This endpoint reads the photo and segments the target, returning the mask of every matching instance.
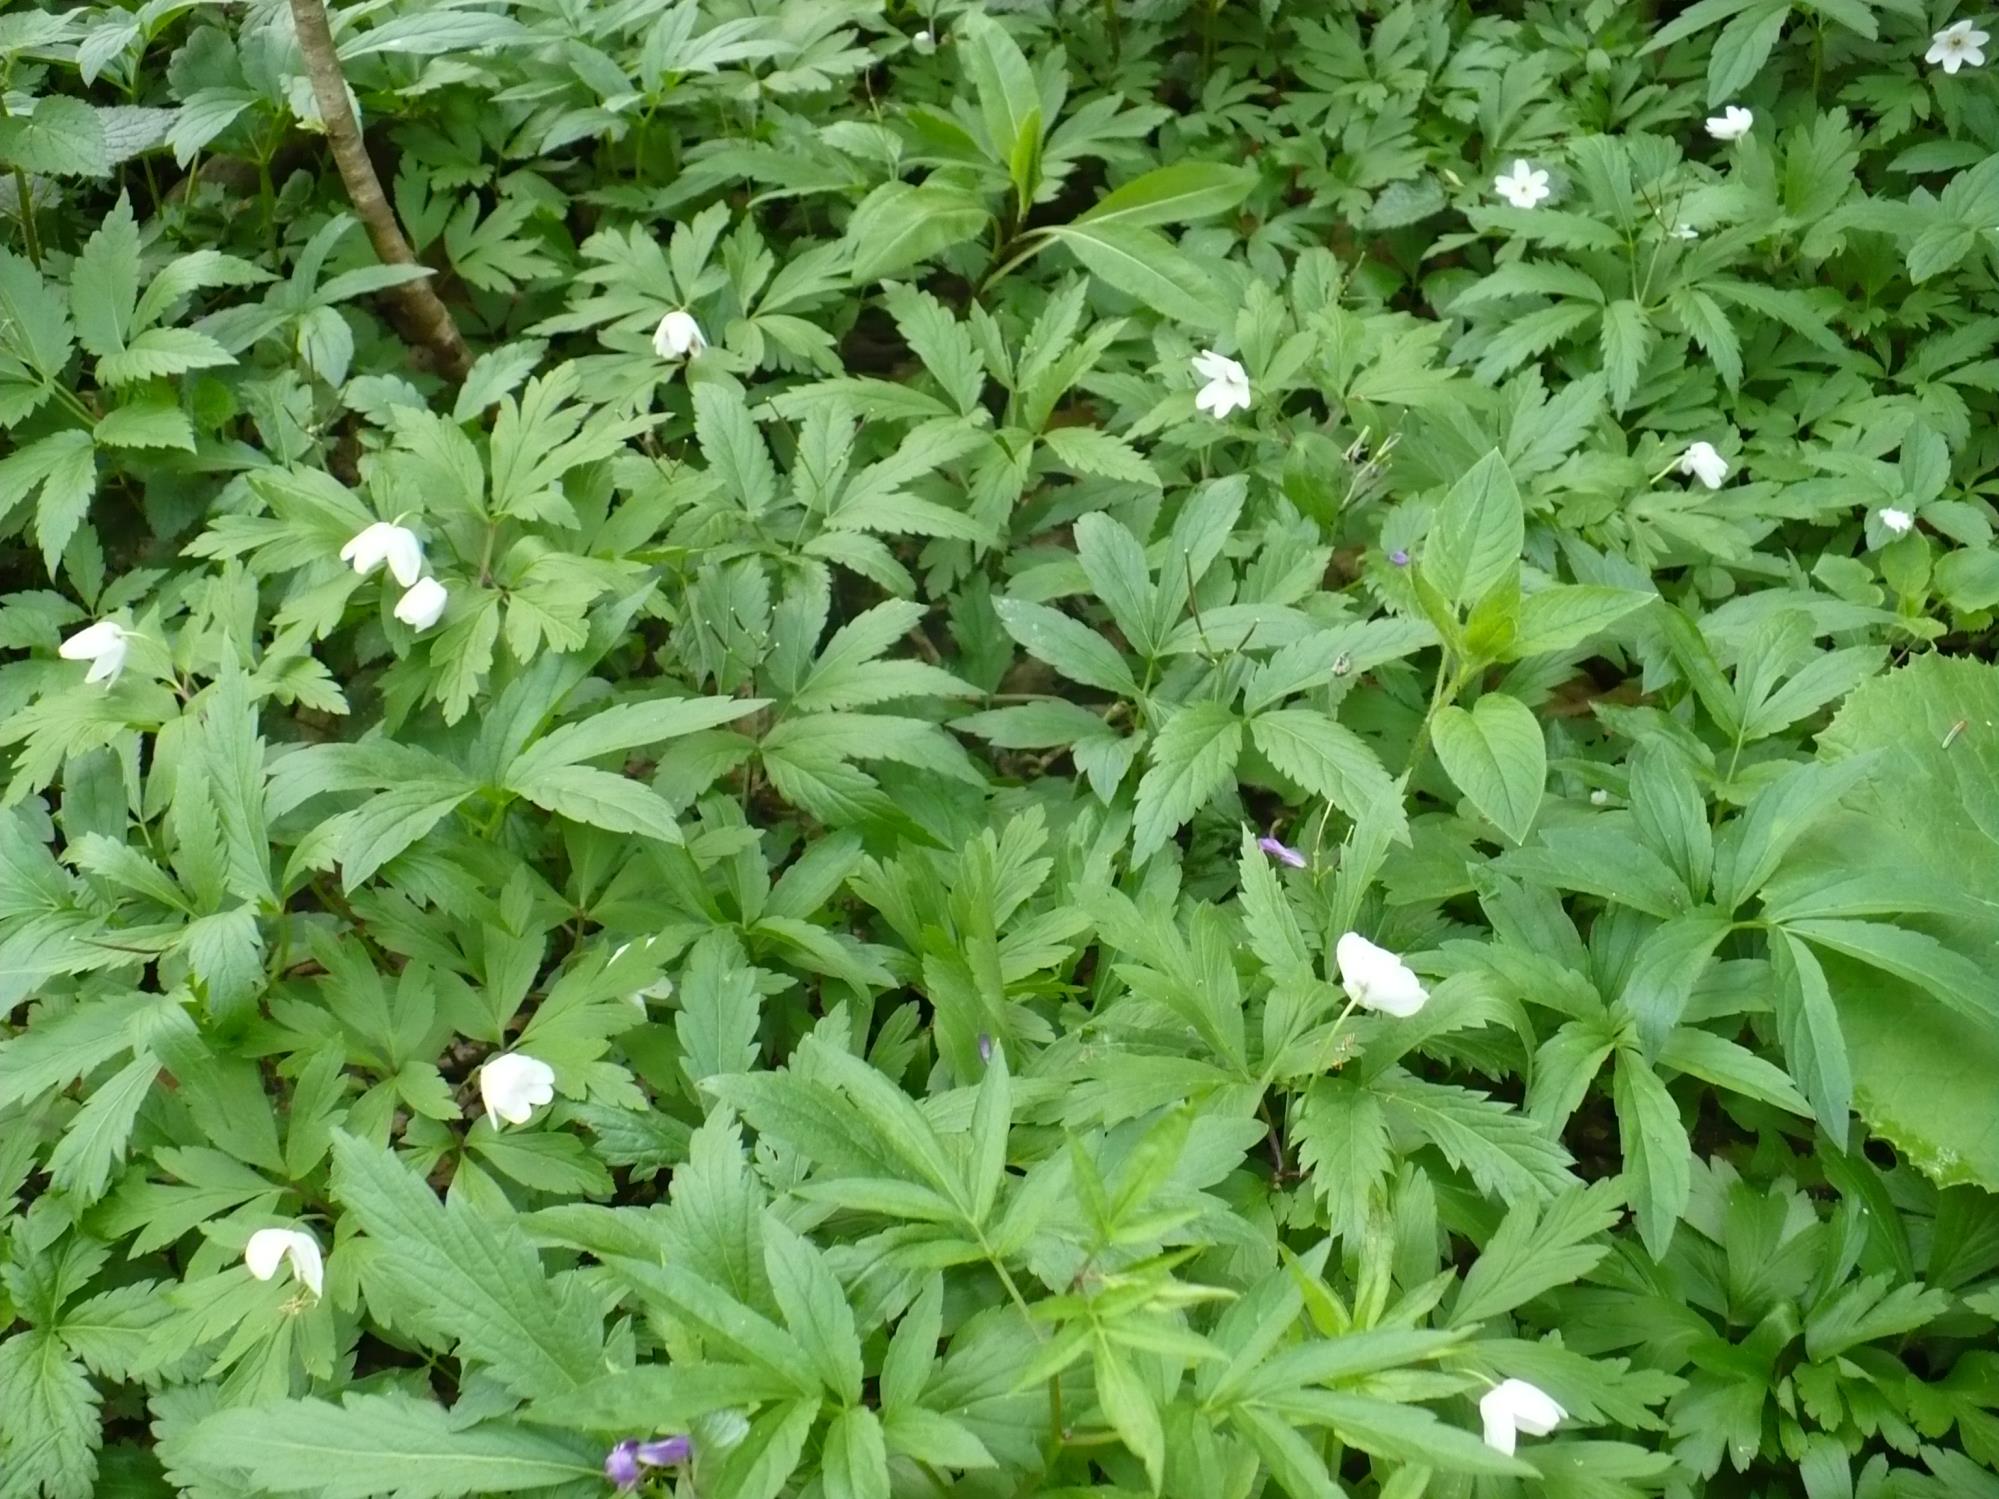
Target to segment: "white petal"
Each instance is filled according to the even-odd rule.
[[[323,1262],[318,1242],[309,1234],[293,1229],[267,1228],[255,1231],[245,1245],[244,1262],[253,1276],[262,1282],[272,1279],[281,1261],[289,1262],[294,1277],[318,1296],[323,1293]]]
[[[102,683],[109,685],[121,674],[127,658],[129,647],[127,638],[121,634],[117,640],[98,654],[85,677],[86,685]]]
[[[94,660],[109,651],[123,648],[125,632],[121,625],[109,620],[102,620],[85,627],[63,640],[58,647],[58,655],[65,660]]]
[[[491,1059],[479,1069],[479,1086],[483,1105],[490,1123],[502,1119],[514,1124],[527,1123],[535,1108],[552,1102],[555,1073],[547,1064],[524,1053],[506,1053]]]
[[[701,351],[706,347],[706,341],[697,322],[691,314],[684,309],[675,309],[664,315],[656,329],[653,342],[655,352],[660,358],[679,359]]]
[[[444,613],[448,602],[448,590],[434,578],[422,578],[409,587],[392,611],[395,617],[420,632],[436,624]]]
[[[423,568],[423,555],[421,543],[413,532],[401,526],[390,526],[384,539],[383,553],[390,572],[403,587],[408,588],[421,577]]]
[[[1487,1392],[1479,1401],[1486,1443],[1507,1454],[1514,1452],[1516,1432],[1535,1436],[1546,1436],[1566,1417],[1566,1411],[1545,1392],[1525,1380],[1507,1379]]]
[[[1347,932],[1336,944],[1336,961],[1341,981],[1349,997],[1361,1007],[1404,1018],[1419,1012],[1429,995],[1416,975],[1396,955],[1354,932]]]

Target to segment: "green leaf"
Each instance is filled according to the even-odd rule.
[[[844,1410],[826,1429],[820,1476],[828,1499],[887,1499],[891,1491],[887,1451],[881,1422],[872,1410],[863,1405]]]
[[[350,893],[388,862],[426,836],[444,818],[477,789],[463,781],[419,780],[379,793],[354,810],[340,815],[328,828],[331,851],[341,867],[343,888]]]
[[[205,1419],[176,1444],[177,1455],[186,1462],[243,1473],[248,1484],[265,1492],[311,1494],[323,1499],[362,1499],[391,1492],[401,1499],[449,1499],[454,1496],[601,1482],[601,1460],[577,1443],[496,1420],[465,1425],[439,1405],[400,1394],[349,1394],[340,1405],[312,1398],[224,1410]]]
[[[34,373],[48,380],[60,375],[73,346],[71,324],[63,301],[57,297],[28,261],[0,247],[0,347],[16,357]]]
[[[646,785],[613,772],[569,764],[530,773],[515,772],[510,775],[511,789],[549,812],[608,832],[640,835],[673,845],[684,841],[670,804]]]
[[[1220,328],[1227,319],[1211,280],[1170,241],[1151,229],[1113,222],[1052,226],[1043,232],[1073,253],[1091,274],[1170,320],[1205,333]]]
[[[59,94],[48,94],[35,101],[33,115],[0,119],[0,164],[26,172],[48,176],[104,176],[114,167],[97,110],[81,100]]]
[[[1647,1061],[1633,1051],[1620,1053],[1614,1072],[1613,1097],[1624,1155],[1624,1175],[1643,1243],[1654,1259],[1663,1259],[1690,1197],[1692,1150],[1676,1104]]]
[[[102,1439],[98,1394],[81,1363],[71,1356],[56,1332],[30,1329],[0,1342],[0,1458],[4,1458],[8,1493],[31,1497],[39,1493],[55,1499],[87,1499],[96,1491],[98,1475],[97,1451]]]
[[[1083,623],[1048,606],[1023,600],[995,599],[994,608],[1006,633],[1031,655],[1073,681],[1127,698],[1137,698],[1141,692],[1121,654],[1102,636]]]
[[[965,16],[957,48],[964,71],[972,83],[994,162],[1004,166],[1012,161],[1023,135],[1032,129],[1038,137],[1042,98],[1032,70],[1020,48],[1002,23],[977,10]]]
[[[435,1327],[522,1397],[575,1388],[603,1373],[605,1352],[601,1315],[595,1295],[572,1278],[559,1288],[549,1281],[516,1223],[460,1196],[447,1207],[391,1154],[342,1131],[333,1135],[333,1192],[378,1248],[368,1261],[368,1273],[389,1279],[428,1326]]]
[[[1641,369],[1655,336],[1638,303],[1628,299],[1617,299],[1603,309],[1600,338],[1606,385],[1615,408],[1622,411],[1634,392]]]
[[[113,408],[100,417],[91,432],[92,442],[101,447],[172,449],[193,453],[196,447],[193,427],[187,415],[179,406],[168,401],[142,398]]]
[[[1260,715],[1251,721],[1252,742],[1274,767],[1316,796],[1324,797],[1355,822],[1379,823],[1398,841],[1406,841],[1408,823],[1400,784],[1389,776],[1378,756],[1363,740],[1321,712],[1302,708],[1287,708]]]
[[[1733,928],[1728,918],[1710,909],[1702,909],[1667,921],[1650,932],[1631,957],[1619,1004],[1635,1021],[1648,1053],[1656,1053],[1682,1018],[1696,983],[1706,970],[1716,948]]]
[[[892,182],[875,189],[855,210],[847,223],[846,240],[851,247],[854,282],[864,285],[898,273],[927,260],[956,245],[977,239],[992,221],[986,203],[972,193],[939,183],[911,184]]]
[[[1524,841],[1538,813],[1546,781],[1546,749],[1540,725],[1531,711],[1517,699],[1502,693],[1489,693],[1477,700],[1470,712],[1451,705],[1438,711],[1431,730],[1440,763],[1453,781],[1478,810],[1516,845]]]
[[[1344,1079],[1323,1079],[1312,1084],[1298,1105],[1293,1124],[1299,1163],[1309,1173],[1313,1188],[1324,1202],[1330,1228],[1352,1238],[1365,1228],[1374,1199],[1386,1181],[1395,1160],[1390,1150],[1387,1122],[1380,1101],[1366,1089]]]
[[[1773,934],[1770,950],[1773,971],[1777,981],[1775,1000],[1779,1034],[1789,1070],[1827,1135],[1835,1142],[1844,1142],[1848,1135],[1853,1085],[1845,1038],[1823,969],[1809,946],[1788,931]]]
[[[1163,846],[1175,831],[1209,800],[1233,784],[1233,771],[1241,748],[1243,723],[1224,704],[1205,702],[1183,706],[1160,730],[1152,743],[1151,764],[1138,785],[1131,857],[1141,863]]]
[[[788,1327],[832,1396],[851,1405],[861,1399],[863,1374],[861,1346],[852,1313],[840,1284],[816,1247],[772,1217],[762,1225],[765,1263],[773,1295]]]
[[[1611,1249],[1602,1238],[1621,1216],[1622,1198],[1614,1181],[1601,1181],[1566,1192],[1549,1203],[1520,1202],[1511,1208],[1466,1275],[1446,1325],[1464,1327],[1513,1310],[1546,1291],[1581,1280]]]
[[[1095,428],[1077,426],[1053,427],[1041,435],[1042,439],[1052,453],[1072,472],[1160,488],[1161,480],[1151,464],[1123,439]]]
[[[1100,1335],[1095,1342],[1094,1371],[1096,1397],[1106,1419],[1124,1443],[1143,1463],[1154,1493],[1158,1493],[1163,1479],[1165,1456],[1165,1437],[1160,1414],[1150,1390],[1115,1344]]]
[[[1077,222],[1149,226],[1207,217],[1233,208],[1246,197],[1257,181],[1254,169],[1204,161],[1180,161],[1145,172],[1110,193],[1077,218]]]
[[[1516,566],[1524,541],[1524,522],[1520,496],[1503,457],[1493,449],[1453,484],[1431,519],[1420,561],[1422,573],[1448,601],[1460,607],[1476,602]]]
[[[1587,585],[1556,585],[1522,597],[1518,607],[1513,641],[1500,659],[1511,661],[1541,654],[1566,651],[1604,632],[1619,620],[1653,601],[1655,595],[1642,591]]]

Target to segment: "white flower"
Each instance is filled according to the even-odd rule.
[[[1419,1011],[1430,996],[1415,974],[1393,953],[1350,931],[1341,936],[1336,946],[1336,959],[1341,981],[1350,999],[1361,1007],[1399,1017],[1410,1017]]]
[[[1707,131],[1711,137],[1724,142],[1731,142],[1739,139],[1748,133],[1753,123],[1753,112],[1741,106],[1730,105],[1718,116],[1709,117],[1704,121]]]
[[[448,600],[448,590],[432,576],[421,579],[408,588],[396,605],[393,612],[395,617],[420,632],[433,626],[443,616]]]
[[[1494,189],[1516,208],[1532,209],[1551,195],[1548,171],[1534,168],[1525,159],[1515,159],[1510,175],[1499,175],[1494,178]]]
[[[1608,790],[1604,788],[1594,788],[1589,794],[1589,800],[1592,805],[1601,807],[1608,805],[1610,799]]]
[[[1899,537],[1907,534],[1914,527],[1914,517],[1907,511],[1892,507],[1886,507],[1878,512],[1878,518],[1883,527],[1892,534]]]
[[[416,582],[422,573],[423,557],[421,544],[414,533],[402,526],[386,522],[375,522],[356,534],[340,549],[339,560],[351,563],[357,574],[366,576],[385,561],[398,583],[407,588]]]
[[[1671,237],[1678,240],[1688,241],[1698,239],[1699,231],[1693,226],[1683,223],[1678,223],[1670,231]]]
[[[1719,489],[1730,471],[1730,463],[1707,441],[1697,441],[1689,446],[1679,460],[1677,466],[1680,473],[1694,477],[1711,490]]]
[[[265,1228],[252,1233],[244,1248],[244,1261],[252,1276],[261,1281],[271,1281],[281,1261],[288,1261],[294,1278],[306,1286],[316,1298],[323,1293],[323,1264],[321,1251],[316,1241],[309,1233],[297,1229]]]
[[[104,620],[91,624],[60,642],[58,654],[64,660],[93,662],[84,680],[87,684],[114,683],[123,668],[129,649],[128,631],[114,621]]]
[[[1196,396],[1196,407],[1220,420],[1237,408],[1247,410],[1253,401],[1247,372],[1239,362],[1211,350],[1205,350],[1193,359],[1192,364],[1196,376],[1206,381]]]
[[[554,1070],[545,1063],[524,1053],[505,1053],[489,1059],[479,1070],[478,1082],[482,1103],[488,1120],[497,1127],[498,1118],[517,1125],[528,1122],[535,1107],[550,1104],[554,1093]]]
[[[1961,20],[1934,34],[1932,43],[1924,58],[1925,63],[1942,65],[1947,74],[1954,75],[1963,65],[1980,66],[1986,61],[1983,48],[1990,39],[1988,32],[1976,29],[1973,21]]]
[[[647,1008],[647,1000],[663,1000],[671,997],[674,992],[674,985],[670,978],[662,976],[653,983],[634,991],[626,996],[627,1000],[644,1013]],[[612,953],[610,962],[615,964],[632,945],[628,942],[619,945]],[[649,948],[656,939],[649,937],[644,944]]]
[[[916,33],[912,40],[913,49],[920,55],[929,55],[934,52],[937,44],[934,34],[931,30],[926,28]]]
[[[1484,1440],[1487,1445],[1508,1456],[1515,1453],[1517,1432],[1537,1437],[1548,1435],[1568,1414],[1552,1397],[1531,1383],[1518,1379],[1507,1379],[1486,1393],[1480,1401]]]
[[[663,316],[656,330],[653,341],[655,352],[661,359],[683,359],[702,352],[707,346],[707,342],[695,318],[684,309],[676,309]]]

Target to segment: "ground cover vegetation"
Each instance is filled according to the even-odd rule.
[[[1986,17],[1931,0],[1066,0],[248,0],[14,1],[0,37],[0,1497],[673,1493],[712,1499],[1140,1498],[1989,1499],[1999,1494],[1999,507],[1999,72]]]

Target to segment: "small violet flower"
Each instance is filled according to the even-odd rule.
[[[1402,1018],[1416,1014],[1428,1000],[1428,991],[1398,956],[1350,930],[1337,941],[1335,956],[1341,982],[1350,999],[1360,1007]]]
[[[1196,407],[1219,420],[1224,418],[1234,409],[1248,409],[1253,401],[1247,372],[1240,363],[1213,350],[1205,350],[1191,361],[1195,374],[1206,382],[1196,395]]]
[[[675,309],[664,316],[656,328],[653,344],[656,355],[663,359],[684,359],[700,353],[708,346],[699,324],[690,313],[683,309]]]
[[[505,1053],[489,1059],[479,1070],[478,1083],[483,1107],[489,1121],[497,1128],[499,1119],[515,1125],[530,1121],[534,1108],[549,1104],[553,1099],[555,1073],[549,1065],[524,1053]]]
[[[294,1278],[309,1289],[316,1299],[323,1294],[323,1259],[317,1241],[308,1233],[296,1229],[264,1228],[253,1233],[245,1245],[244,1261],[252,1276],[261,1281],[271,1281],[281,1262],[288,1262]]]
[[[1732,142],[1745,136],[1752,127],[1754,117],[1752,111],[1741,106],[1731,105],[1725,108],[1719,116],[1708,117],[1704,123],[1709,135],[1719,141]]]
[[[1397,548],[1390,552],[1388,559],[1392,565],[1398,568],[1406,567],[1410,560],[1409,554],[1405,549]]]
[[[432,576],[420,579],[405,592],[394,608],[394,617],[420,632],[434,626],[443,615],[448,602],[448,590]]]
[[[1915,524],[1914,516],[1902,509],[1887,506],[1878,512],[1878,519],[1885,530],[1898,537],[1908,534]]]
[[[129,633],[114,621],[104,620],[92,624],[64,639],[58,647],[59,657],[72,661],[88,661],[92,663],[85,677],[86,684],[104,683],[107,687],[115,682],[123,668],[129,651]]]
[[[423,558],[421,543],[413,532],[403,526],[387,522],[375,522],[353,536],[339,551],[340,560],[351,564],[358,575],[365,576],[386,562],[391,573],[405,589],[417,583],[422,572]]]
[[[1694,477],[1710,490],[1719,489],[1730,471],[1730,464],[1709,442],[1697,441],[1689,446],[1678,462],[1677,467],[1680,473]]]
[[[1490,1447],[1510,1457],[1515,1451],[1517,1433],[1546,1437],[1568,1413],[1548,1394],[1529,1382],[1518,1379],[1507,1379],[1486,1393],[1480,1400],[1484,1442]]]
[[[994,1044],[990,1033],[981,1032],[977,1039],[977,1049],[982,1063],[990,1065],[994,1049]]]
[[[1274,837],[1265,836],[1258,839],[1257,847],[1265,854],[1290,867],[1297,868],[1306,868],[1309,862],[1302,852],[1283,843]]]
[[[692,1456],[692,1441],[684,1435],[649,1441],[628,1438],[616,1444],[605,1457],[604,1475],[620,1492],[635,1489],[642,1480],[643,1468],[673,1466],[687,1462]]]
[[[1494,189],[1513,206],[1522,209],[1532,209],[1551,195],[1549,172],[1534,167],[1525,159],[1515,159],[1510,173],[1494,177]]]
[[[1986,60],[1984,46],[1990,39],[1990,34],[1977,28],[1971,20],[1960,20],[1935,33],[1931,44],[1924,57],[1925,63],[1942,66],[1947,74],[1954,75],[1964,66],[1981,66]]]

